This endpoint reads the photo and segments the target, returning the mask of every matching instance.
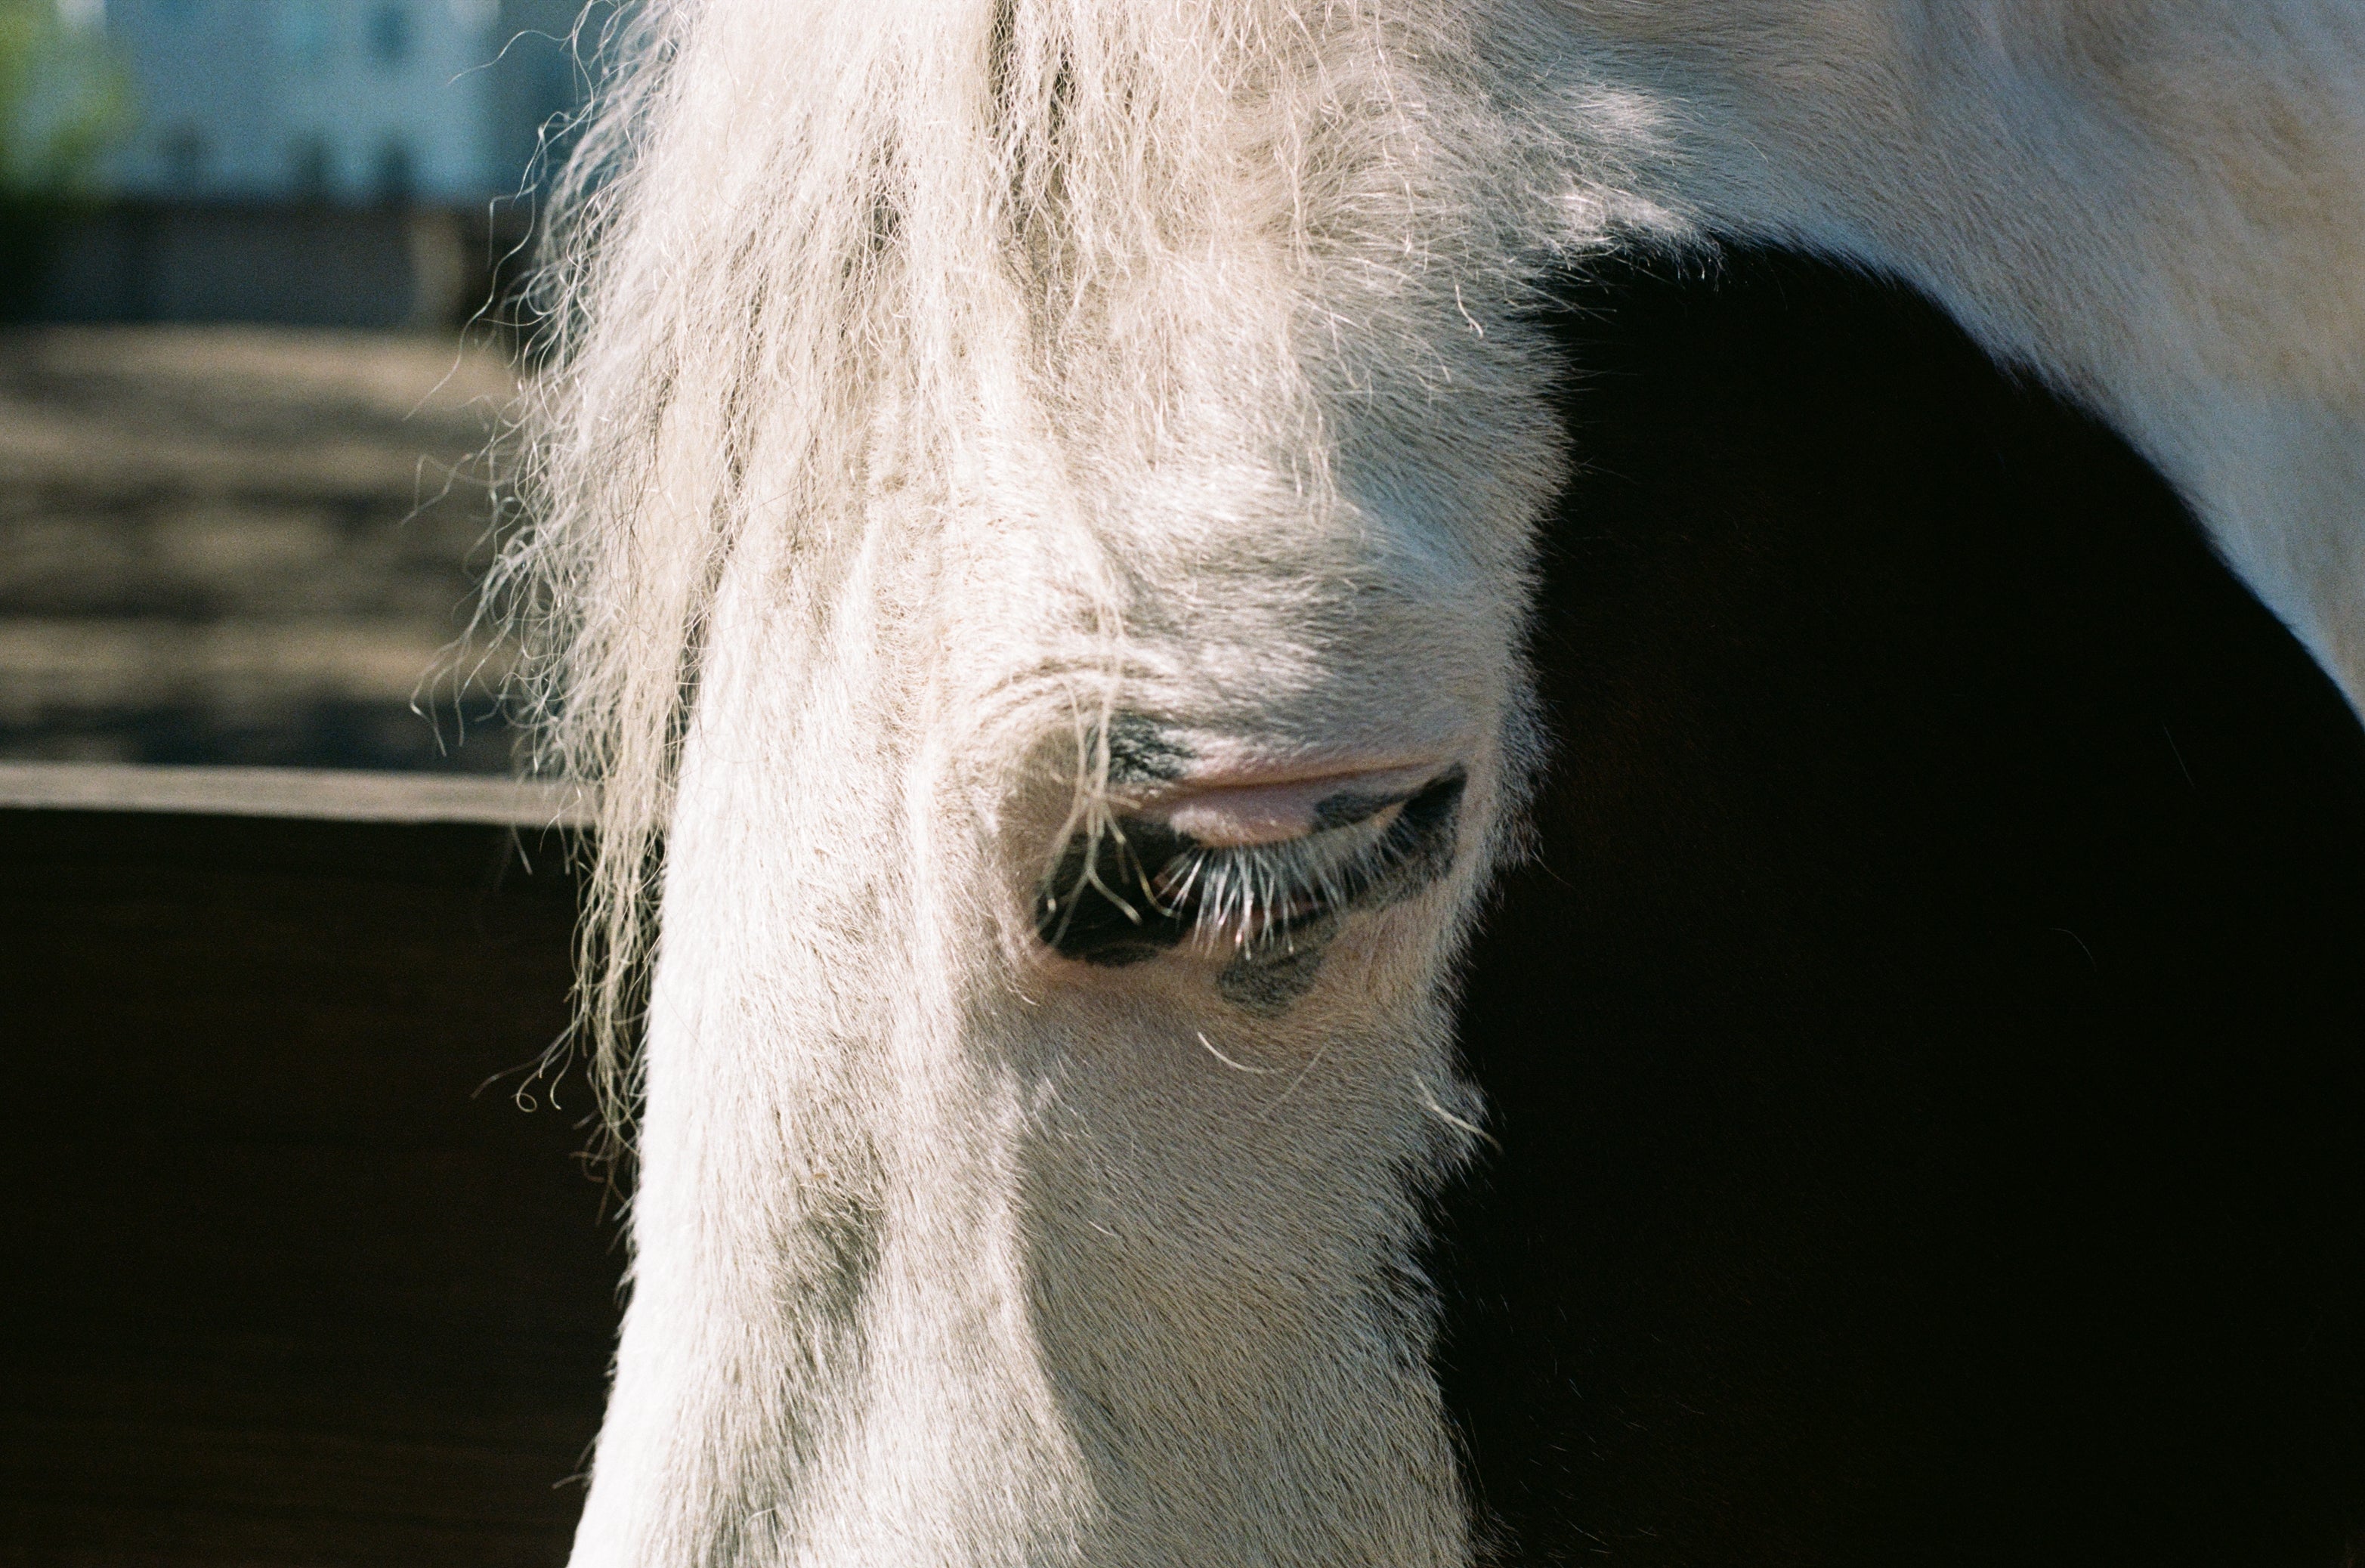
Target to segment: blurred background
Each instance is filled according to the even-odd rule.
[[[507,773],[514,749],[496,711],[506,650],[471,633],[471,591],[496,522],[497,442],[535,347],[517,294],[548,170],[563,155],[611,10],[575,28],[579,0],[0,0],[0,763],[151,763],[411,770],[401,785],[325,773],[298,781],[0,767],[0,1053],[23,1134],[0,1149],[0,1255],[13,1261],[0,1353],[0,1568],[552,1568],[565,1561],[604,1394],[622,1260],[606,1186],[584,1178],[587,1097],[555,1092],[533,1067],[569,1030],[576,847],[554,798],[424,773]]]
[[[532,346],[516,291],[534,238],[539,197],[588,91],[608,7],[568,0],[0,0],[0,758],[507,771],[513,747],[495,702],[506,654],[469,632],[471,581],[488,554],[499,476],[488,455]]]

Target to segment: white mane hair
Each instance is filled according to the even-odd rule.
[[[617,1126],[643,1103],[633,1293],[577,1562],[1466,1562],[1478,1549],[1431,1372],[1419,1205],[1467,1151],[1485,1112],[1452,1063],[1448,977],[1536,756],[1521,656],[1534,530],[1570,462],[1530,306],[1549,274],[1613,246],[1788,245],[1912,283],[2005,362],[2097,409],[2180,487],[2233,564],[2348,689],[2365,695],[2365,9],[2322,0],[644,0],[566,182],[544,286],[555,357],[532,394],[522,532],[495,575],[523,638],[546,764],[600,789],[584,983],[596,1078]],[[1221,1001],[1204,963],[1102,969],[1047,958],[1027,910],[1064,844],[1126,808],[1113,736],[1135,714],[1210,757],[1317,770],[1350,756],[1452,761],[1467,772],[1450,874],[1356,923],[1302,999],[1259,1015]],[[646,1053],[626,1052],[647,973]]]

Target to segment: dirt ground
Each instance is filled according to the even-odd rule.
[[[18,328],[0,334],[0,757],[499,771],[511,766],[511,738],[493,712],[501,651],[467,641],[471,591],[493,515],[486,452],[516,386],[497,353],[430,337],[241,327]]]

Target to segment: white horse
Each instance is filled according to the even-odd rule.
[[[561,346],[533,424],[532,528],[504,566],[531,605],[554,761],[601,788],[588,993],[603,1090],[633,1126],[632,1292],[576,1564],[1448,1563],[1575,1545],[1493,1536],[1436,1369],[1427,1204],[1485,1144],[1499,1111],[1457,1062],[1450,981],[1545,751],[1525,652],[1540,526],[1583,463],[1555,405],[1565,365],[1538,310],[1550,282],[1605,257],[1774,246],[1900,282],[1936,304],[1997,363],[2096,413],[2170,481],[2225,560],[2348,696],[2365,705],[2365,6],[2332,0],[648,0],[577,161],[551,277]]]

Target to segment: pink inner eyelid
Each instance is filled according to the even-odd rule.
[[[1336,771],[1297,778],[1246,781],[1236,784],[1192,784],[1143,803],[1138,812],[1211,846],[1234,846],[1283,842],[1306,835],[1316,828],[1315,811],[1321,802],[1339,795],[1386,796],[1412,793],[1437,770],[1435,763],[1377,768]]]

